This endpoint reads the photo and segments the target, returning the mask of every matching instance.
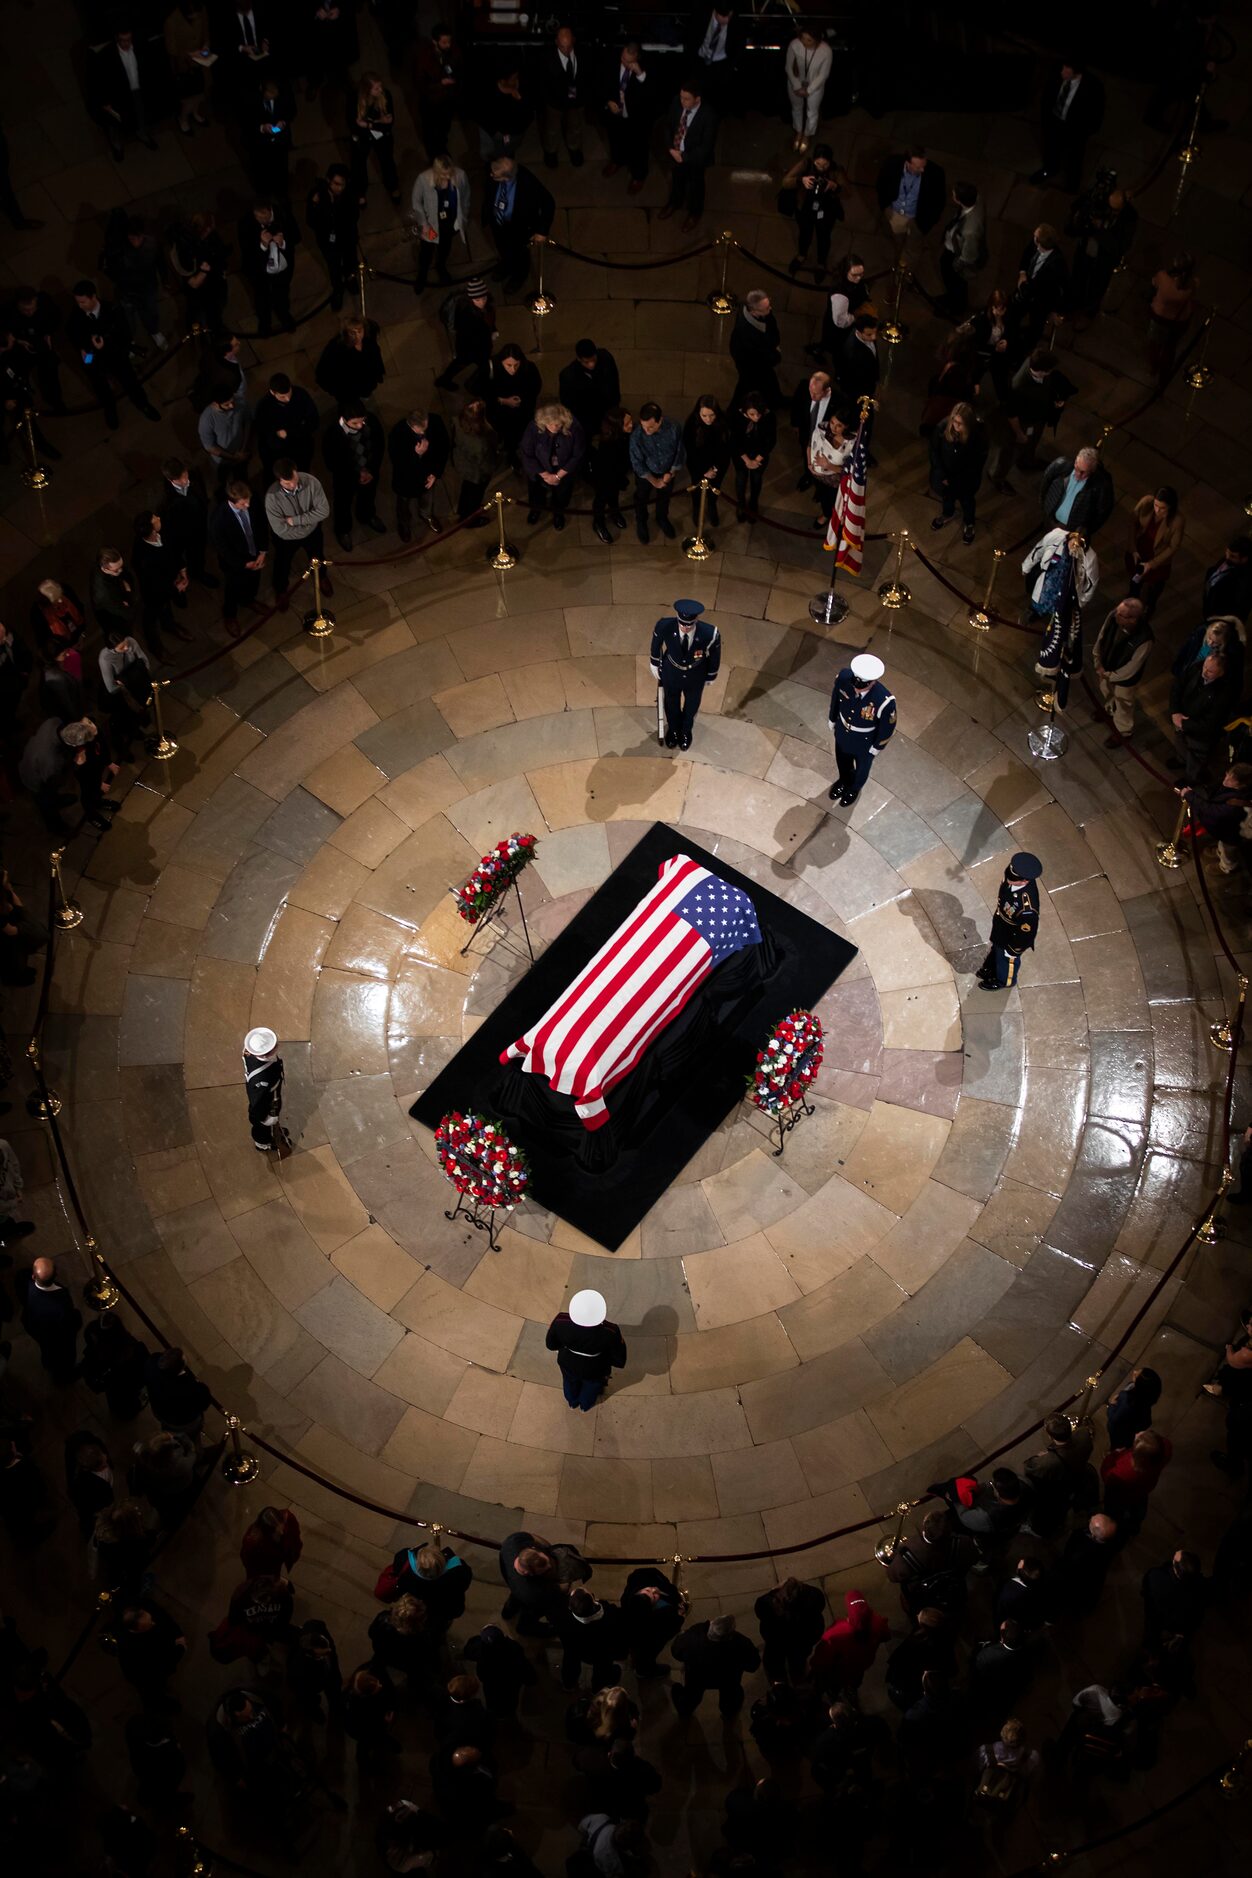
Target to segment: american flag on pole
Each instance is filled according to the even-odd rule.
[[[844,469],[836,495],[824,544],[825,551],[837,551],[836,565],[854,574],[861,572],[865,523],[868,452],[865,437],[865,419],[863,415],[856,433],[852,455]]]
[[[675,1018],[704,979],[729,955],[762,939],[755,911],[747,895],[681,853],[662,863],[656,884],[537,1023],[500,1055],[501,1063],[522,1059],[524,1070],[545,1077],[554,1091],[572,1096],[584,1127],[595,1131],[609,1119],[606,1092],[634,1068],[652,1041]]]

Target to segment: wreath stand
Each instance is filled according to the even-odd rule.
[[[772,1150],[772,1158],[780,1158],[783,1154],[787,1135],[806,1117],[811,1117],[816,1111],[815,1106],[802,1096],[794,1102],[787,1104],[771,1115],[769,1135],[770,1140],[778,1139],[778,1146]]]
[[[500,1249],[498,1236],[502,1226],[496,1216],[502,1210],[507,1214],[513,1211],[512,1207],[500,1208],[478,1200],[468,1199],[465,1194],[458,1194],[457,1206],[451,1210],[445,1210],[445,1218],[452,1223],[461,1218],[477,1231],[487,1232],[489,1249],[498,1253]]]
[[[500,909],[510,890],[515,894],[526,948],[531,964],[535,964],[535,956],[529,933],[523,901],[520,892],[520,873],[503,885],[473,923],[466,944],[460,949],[459,956],[464,957],[468,954],[481,928],[489,925],[495,927],[502,941],[507,944],[510,938],[510,929],[499,917]],[[453,897],[457,898],[456,889],[448,889]]]

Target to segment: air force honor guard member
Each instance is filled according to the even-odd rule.
[[[705,607],[693,599],[675,600],[675,616],[668,616],[657,621],[652,638],[650,654],[651,672],[658,681],[664,701],[665,746],[685,750],[691,746],[693,722],[699,709],[705,684],[719,676],[721,650],[720,635],[712,622],[701,618]]]
[[[870,774],[873,758],[883,750],[897,727],[896,698],[881,681],[886,667],[876,655],[862,653],[838,673],[832,692],[829,721],[834,737],[838,777],[828,792],[831,799],[847,806],[854,804]]]
[[[1017,984],[1021,955],[1034,947],[1039,925],[1040,897],[1037,882],[1042,874],[1042,865],[1036,855],[1020,850],[1011,857],[1000,886],[990,936],[990,949],[977,975],[978,986],[989,991],[1011,988]]]

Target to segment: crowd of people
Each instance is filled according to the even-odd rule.
[[[506,1823],[529,1796],[520,1776],[554,1677],[568,1700],[560,1725],[567,1776],[545,1790],[569,1808],[568,1873],[640,1878],[651,1868],[650,1817],[686,1801],[679,1731],[713,1698],[724,1726],[754,1743],[724,1797],[720,1843],[694,1855],[711,1878],[771,1878],[836,1843],[847,1866],[947,1854],[980,1816],[995,1827],[1044,1790],[1081,1808],[1092,1789],[1169,1761],[1172,1713],[1196,1694],[1195,1640],[1215,1607],[1246,1597],[1252,1565],[1252,1503],[1246,1499],[1208,1565],[1183,1542],[1129,1571],[1124,1549],[1138,1538],[1174,1449],[1153,1421],[1163,1385],[1151,1367],[1131,1369],[1098,1419],[1049,1416],[1039,1446],[1019,1463],[929,1484],[929,1506],[898,1539],[872,1597],[852,1587],[830,1606],[820,1584],[789,1576],[756,1597],[749,1626],[719,1606],[697,1618],[671,1568],[640,1563],[607,1590],[577,1546],[518,1529],[499,1543],[500,1610],[483,1625],[467,1621],[467,1595],[484,1568],[428,1531],[380,1563],[373,1620],[329,1622],[301,1587],[302,1525],[291,1506],[264,1506],[240,1536],[238,1578],[216,1623],[185,1610],[165,1548],[194,1540],[197,1503],[221,1454],[204,1429],[213,1398],[178,1349],[150,1350],[114,1310],[83,1320],[52,1260],[39,1257],[18,1279],[20,1317],[53,1387],[99,1403],[65,1441],[64,1498],[76,1516],[97,1590],[109,1593],[101,1622],[127,1693],[123,1734],[131,1784],[100,1822],[114,1878],[139,1878],[151,1867],[159,1831],[205,1805],[188,1785],[191,1736],[199,1731],[232,1828],[262,1844],[303,1841],[323,1807],[345,1807],[328,1774],[348,1749],[357,1766],[357,1829],[374,1832],[382,1870],[540,1871]],[[0,1652],[0,1682],[10,1743],[0,1782],[5,1828],[19,1861],[40,1842],[59,1790],[94,1745],[88,1712],[10,1617]],[[0,1518],[18,1555],[36,1559],[58,1525],[61,1498],[31,1454],[30,1418],[8,1414],[3,1427]],[[1066,1636],[1110,1597],[1109,1578],[1141,1598],[1141,1638],[1123,1649],[1115,1625],[1085,1632],[1096,1678],[1072,1690],[1066,1707],[1028,1725],[1032,1684],[1056,1671]],[[1227,1444],[1213,1458],[1235,1477],[1252,1463],[1252,1312],[1244,1312],[1207,1391],[1226,1408]],[[219,1689],[202,1719],[179,1707],[184,1662],[206,1654]],[[8,1218],[6,1242],[23,1237],[23,1222]]]

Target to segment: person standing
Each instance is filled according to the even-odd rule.
[[[581,1290],[574,1295],[566,1312],[558,1313],[548,1328],[545,1347],[557,1352],[565,1400],[569,1407],[588,1411],[595,1405],[608,1383],[612,1369],[625,1367],[628,1352],[618,1325],[607,1318],[607,1307],[603,1296],[595,1290]]]
[[[479,513],[487,487],[499,464],[499,450],[496,435],[487,419],[485,403],[479,398],[469,398],[462,407],[453,425],[451,459],[453,468],[461,478],[457,509],[458,519],[467,520],[470,527],[486,526],[488,516]]]
[[[589,449],[588,465],[593,492],[593,533],[606,545],[612,542],[609,523],[624,531],[627,524],[621,509],[621,496],[630,479],[630,440],[634,427],[634,418],[620,406],[606,413]]]
[[[704,616],[704,606],[693,598],[674,601],[675,614],[658,620],[650,642],[650,669],[663,694],[666,748],[687,750],[691,747],[693,726],[701,704],[705,685],[717,678],[720,669],[721,645],[718,629]]]
[[[816,263],[814,278],[819,283],[825,278],[834,228],[845,219],[842,201],[842,175],[835,163],[832,146],[822,143],[814,146],[810,157],[801,157],[784,179],[780,200],[781,209],[787,190],[794,194],[794,215],[797,231],[796,255],[788,264],[788,272],[794,278],[806,261],[811,243],[815,243]]]
[[[896,238],[897,254],[902,254],[913,230],[924,237],[939,221],[947,194],[945,174],[942,167],[930,160],[922,146],[914,144],[901,154],[887,157],[880,166],[877,181],[877,198],[891,234]]]
[[[1106,747],[1116,749],[1124,746],[1134,735],[1136,694],[1154,645],[1154,634],[1143,602],[1132,597],[1123,600],[1107,615],[1096,637],[1092,651],[1093,666],[1105,710],[1111,714],[1113,729],[1105,741]]]
[[[53,340],[60,322],[55,305],[50,296],[31,286],[23,285],[17,288],[13,302],[4,309],[0,324],[10,332],[27,361],[47,410],[55,415],[65,411],[60,379],[60,363]]]
[[[468,366],[483,367],[490,360],[496,327],[496,313],[493,299],[486,281],[479,277],[471,277],[445,301],[441,313],[448,328],[453,350],[452,362],[435,379],[436,386],[443,389],[453,389],[459,374]]]
[[[698,399],[685,425],[683,434],[688,470],[692,485],[691,500],[693,533],[699,529],[702,494],[700,484],[707,483],[706,524],[713,527],[719,526],[718,495],[730,464],[729,430],[723,413],[715,397],[707,395]]]
[[[238,227],[238,244],[241,268],[251,285],[256,305],[259,337],[270,337],[275,316],[285,331],[295,332],[295,321],[291,311],[290,298],[299,232],[291,215],[268,199],[257,199],[249,214],[241,218]]]
[[[583,164],[584,92],[580,56],[576,48],[574,31],[564,24],[557,29],[554,42],[541,53],[539,69],[539,129],[545,164],[549,169],[558,167],[558,132],[563,140],[573,168]]]
[[[162,463],[163,490],[157,506],[161,520],[162,536],[179,558],[192,580],[209,591],[221,585],[218,578],[206,572],[206,562],[209,510],[202,480],[179,458],[171,457]]]
[[[439,528],[434,516],[434,492],[448,465],[450,450],[449,434],[442,418],[422,408],[415,408],[392,428],[388,438],[388,453],[396,502],[397,530],[400,540],[406,544],[412,540],[412,518],[415,507],[418,518],[434,529]]]
[[[282,1094],[284,1079],[283,1059],[278,1053],[278,1041],[274,1031],[266,1027],[256,1027],[248,1032],[243,1043],[244,1079],[252,1144],[257,1151],[267,1153],[279,1147],[284,1132],[281,1127]]]
[[[945,423],[936,426],[930,437],[931,489],[941,500],[941,514],[930,521],[932,530],[939,531],[953,518],[958,501],[962,512],[962,539],[967,546],[974,540],[977,491],[980,487],[987,454],[986,436],[971,404],[961,402],[954,405]]]
[[[1252,537],[1236,536],[1230,540],[1221,558],[1206,570],[1201,593],[1201,613],[1204,620],[1226,615],[1244,623],[1252,609]]]
[[[737,506],[737,519],[742,523],[759,510],[763,478],[777,441],[777,420],[766,399],[753,390],[737,401],[730,412],[729,427]]]
[[[845,1615],[825,1629],[813,1647],[808,1667],[817,1685],[830,1700],[840,1696],[854,1700],[865,1675],[872,1666],[879,1649],[891,1635],[889,1621],[873,1609],[858,1589],[845,1592]]]
[[[682,1629],[685,1605],[683,1596],[673,1579],[654,1566],[640,1566],[631,1571],[623,1588],[620,1607],[627,1629],[627,1643],[637,1675],[641,1679],[657,1678],[671,1674],[669,1665],[661,1665],[657,1660],[659,1652]]]
[[[153,71],[146,38],[139,42],[128,25],[116,30],[111,41],[93,54],[90,76],[95,111],[108,140],[110,153],[116,163],[124,158],[124,134],[129,132],[152,151],[158,147],[150,128],[156,105],[156,75]]]
[[[736,317],[729,341],[729,351],[739,374],[733,396],[737,399],[750,389],[760,391],[775,409],[784,402],[777,376],[777,367],[781,359],[780,332],[769,294],[759,288],[748,291]]]
[[[368,70],[361,74],[356,95],[355,114],[350,137],[352,149],[352,181],[360,207],[365,205],[368,182],[368,164],[371,154],[376,158],[383,181],[393,204],[399,205],[401,197],[394,152],[394,109],[392,95],[379,74]]]
[[[385,378],[386,373],[379,340],[379,328],[376,322],[352,315],[341,323],[340,331],[328,340],[320,356],[315,373],[316,382],[333,402],[341,406],[349,401],[363,402],[371,397]]]
[[[694,16],[688,42],[688,63],[700,76],[708,104],[721,117],[734,106],[735,63],[742,45],[742,31],[735,20],[733,7],[729,0],[713,0],[712,8],[706,15],[701,8]]]
[[[114,385],[118,386],[149,421],[160,421],[160,414],[146,395],[130,361],[130,331],[126,315],[117,305],[104,305],[93,281],[83,278],[72,289],[75,308],[67,320],[67,336],[78,349],[89,383],[111,429],[117,429],[119,423]]]
[[[986,265],[988,258],[985,209],[975,184],[963,181],[956,184],[951,199],[955,212],[945,228],[940,253],[940,269],[945,291],[934,310],[963,320],[969,309],[969,283]]]
[[[671,165],[669,200],[657,219],[668,220],[683,207],[687,210],[682,226],[686,233],[696,228],[704,210],[706,171],[713,160],[717,130],[717,119],[710,105],[703,101],[700,83],[692,79],[682,87],[670,107],[667,120],[667,150]]]
[[[1022,954],[1035,947],[1040,915],[1040,895],[1037,883],[1043,872],[1042,864],[1036,856],[1026,851],[1018,851],[1010,858],[999,889],[991,930],[989,950],[977,974],[979,988],[989,991],[1011,989],[1017,984]]]
[[[1070,309],[1076,331],[1082,331],[1098,314],[1116,271],[1128,255],[1138,228],[1139,215],[1125,190],[1099,183],[1077,199],[1068,217],[1065,232],[1077,239],[1070,266]]]
[[[271,376],[267,390],[258,401],[254,415],[255,438],[261,461],[262,479],[267,486],[273,480],[275,464],[280,457],[290,458],[301,471],[311,468],[319,421],[317,407],[312,395],[301,386],[294,385],[286,373],[276,373]]]
[[[555,200],[535,175],[512,156],[498,156],[490,163],[490,183],[485,192],[482,214],[483,224],[496,246],[498,264],[493,277],[502,281],[505,291],[519,291],[529,277],[531,245],[548,234],[555,214]]]
[[[39,1347],[42,1364],[56,1383],[65,1384],[73,1380],[77,1370],[77,1339],[82,1320],[69,1292],[59,1281],[53,1259],[41,1256],[35,1259],[26,1277],[26,1287],[22,1307],[23,1325]]]
[[[331,510],[322,484],[317,478],[302,470],[289,458],[281,458],[274,464],[275,480],[265,496],[265,510],[273,544],[272,578],[274,592],[281,608],[286,609],[292,564],[298,550],[303,550],[307,561],[325,561],[323,525]],[[324,571],[320,582],[323,592],[333,595],[333,584]]]
[[[613,354],[605,348],[598,348],[594,340],[584,337],[576,342],[574,359],[561,368],[558,383],[560,401],[573,413],[588,438],[596,437],[607,413],[621,404],[621,396],[618,366]]]
[[[785,69],[794,134],[793,148],[803,151],[816,135],[824,92],[832,69],[833,57],[830,45],[814,31],[806,28],[801,30],[790,42],[785,59]]]
[[[197,429],[200,442],[217,469],[217,485],[219,493],[229,478],[242,476],[251,455],[252,412],[249,405],[238,393],[235,383],[224,376],[214,386],[214,395],[200,413]]]
[[[1060,248],[1058,232],[1050,224],[1040,224],[1035,229],[1021,256],[1012,310],[1018,323],[1021,338],[1028,347],[1040,345],[1046,327],[1063,319],[1069,296],[1068,267]]]
[[[627,193],[632,196],[641,192],[648,173],[650,117],[646,84],[647,76],[638,42],[627,42],[614,62],[607,87],[609,94],[606,103],[606,128],[609,156],[601,174],[609,179],[625,167],[630,176]]]
[[[554,529],[560,533],[566,526],[565,511],[573,495],[577,472],[587,449],[582,426],[562,404],[547,404],[539,407],[521,439],[520,454],[522,469],[526,477],[530,506],[527,521],[534,526],[545,508],[552,508]]]
[[[1072,458],[1061,455],[1053,459],[1045,468],[1040,496],[1041,513],[1051,525],[1077,530],[1089,542],[1113,512],[1116,499],[1112,477],[1101,461],[1099,450],[1091,445],[1079,449]]]
[[[348,168],[342,164],[331,164],[324,177],[317,178],[306,199],[306,225],[316,241],[329,277],[331,310],[338,312],[342,307],[346,289],[356,274],[358,262],[359,203],[351,186]]]
[[[535,417],[541,386],[540,371],[515,342],[508,342],[474,371],[466,385],[471,395],[480,395],[485,401],[488,419],[511,465],[520,470],[520,451],[523,438]]]
[[[433,262],[440,284],[451,285],[448,258],[454,237],[459,235],[469,253],[467,230],[471,204],[471,188],[467,173],[443,153],[434,156],[429,167],[418,174],[413,186],[411,204],[418,239],[415,293],[420,294],[426,286]]]
[[[742,1677],[760,1667],[761,1656],[755,1645],[738,1632],[735,1617],[729,1613],[689,1626],[671,1644],[671,1655],[684,1666],[684,1683],[671,1688],[671,1699],[680,1716],[690,1716],[710,1689],[717,1690],[722,1716],[733,1716],[743,1704]]]
[[[1230,687],[1227,678],[1227,662],[1224,654],[1214,652],[1186,667],[1174,677],[1169,698],[1170,719],[1174,732],[1178,755],[1167,760],[1167,768],[1183,771],[1186,783],[1193,787],[1199,783],[1205,772],[1209,756],[1231,709]]]
[[[1022,570],[1025,582],[1026,602],[1021,615],[1022,623],[1048,619],[1054,612],[1063,591],[1066,572],[1063,558],[1067,553],[1075,563],[1076,603],[1081,608],[1089,602],[1099,583],[1099,563],[1095,551],[1078,531],[1054,527],[1041,537],[1023,561]]]
[[[1178,493],[1172,486],[1164,485],[1140,498],[1132,511],[1125,562],[1133,594],[1143,602],[1147,617],[1151,617],[1170,576],[1174,558],[1182,544],[1186,526],[1180,512]]]
[[[819,1586],[790,1577],[755,1601],[754,1610],[763,1644],[764,1673],[770,1682],[805,1683],[809,1657],[825,1628],[825,1596]]]
[[[647,515],[649,503],[654,504],[657,526],[666,538],[673,539],[676,531],[669,519],[669,508],[675,476],[685,465],[685,451],[681,429],[675,420],[664,416],[660,404],[650,401],[640,407],[639,420],[630,436],[630,461],[635,477],[634,503],[637,535],[641,544],[647,545],[649,538]]]
[[[337,542],[344,553],[351,552],[353,515],[375,533],[384,533],[386,526],[376,512],[378,476],[384,453],[384,438],[380,420],[359,402],[343,403],[338,416],[324,433],[323,452],[333,485],[333,524]]]
[[[15,1217],[22,1203],[24,1181],[19,1158],[8,1141],[0,1138],[0,1245],[5,1247],[34,1233],[36,1229],[33,1222]],[[6,934],[0,927],[0,954],[11,972],[11,961],[17,950],[16,942],[26,941],[21,947],[22,952],[34,949],[35,933],[32,922],[27,922],[29,931]],[[8,885],[6,872],[3,878],[4,913],[8,915],[5,924],[13,924],[20,916],[20,906]],[[7,974],[3,982],[15,982]],[[42,943],[46,943],[47,935],[44,931]],[[24,982],[33,982],[33,976]]]
[[[1080,186],[1086,142],[1101,127],[1106,99],[1101,80],[1086,71],[1081,60],[1070,57],[1049,73],[1041,95],[1040,124],[1041,166],[1029,179],[1035,187],[1060,179],[1061,186],[1072,195]]]
[[[226,499],[210,521],[210,536],[223,576],[223,621],[229,633],[236,635],[240,603],[255,604],[269,545],[269,531],[262,507],[253,508],[252,490],[247,482],[235,478],[226,485]]]
[[[1159,383],[1163,384],[1170,374],[1182,336],[1194,313],[1198,289],[1194,258],[1188,253],[1181,251],[1151,277],[1153,295],[1149,309],[1148,344],[1148,364]]]
[[[133,549],[133,563],[143,608],[143,636],[152,652],[163,663],[167,658],[163,635],[167,634],[188,643],[192,636],[189,630],[175,621],[173,608],[185,606],[189,576],[176,549],[163,540],[160,511],[145,511],[137,519]]]
[[[873,654],[861,653],[838,673],[832,691],[829,719],[834,738],[838,777],[828,792],[830,799],[848,807],[855,803],[869,777],[874,758],[886,747],[897,726],[896,698],[881,681],[886,670],[882,660]]]

